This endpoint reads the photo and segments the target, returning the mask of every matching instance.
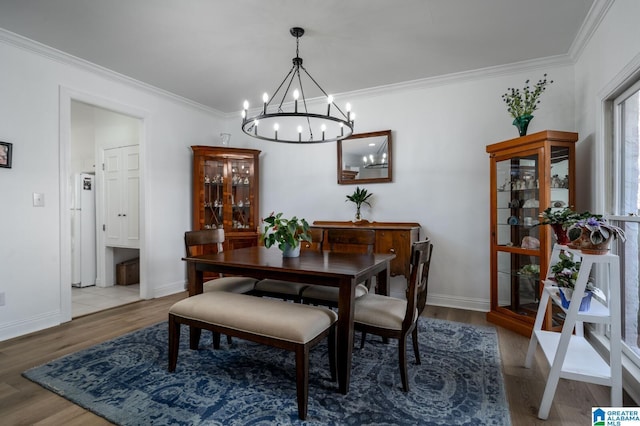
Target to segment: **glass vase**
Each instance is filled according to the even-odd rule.
[[[530,122],[534,117],[530,114],[526,114],[521,116],[517,117],[513,120],[512,124],[517,127],[520,136],[525,136],[527,133],[528,126]]]

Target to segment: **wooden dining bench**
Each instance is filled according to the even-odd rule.
[[[168,371],[175,372],[178,356],[181,324],[190,325],[190,349],[198,349],[201,330],[213,331],[214,349],[220,349],[220,334],[231,336],[295,352],[296,364],[296,379],[298,415],[301,420],[306,419],[308,402],[309,366],[309,350],[328,336],[331,380],[336,382],[336,339],[335,326],[337,319],[337,314],[329,309],[234,293],[222,292],[209,292],[190,297],[177,302],[170,308],[168,322],[169,332]]]

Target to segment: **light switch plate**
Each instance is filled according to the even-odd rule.
[[[44,207],[44,194],[42,193],[33,193],[33,206],[36,207]]]

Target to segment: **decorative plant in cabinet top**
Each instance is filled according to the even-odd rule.
[[[540,102],[539,98],[546,89],[547,85],[553,83],[553,80],[547,80],[547,74],[545,73],[542,78],[532,87],[529,84],[530,80],[526,80],[524,88],[522,90],[518,88],[508,88],[506,93],[502,95],[502,99],[507,105],[507,111],[514,119],[512,124],[518,128],[520,137],[526,135],[529,122],[535,117],[531,114],[537,109]]]

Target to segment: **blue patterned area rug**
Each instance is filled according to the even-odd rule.
[[[167,324],[160,323],[97,345],[24,372],[25,377],[116,424],[123,425],[278,425],[298,424],[331,425],[511,425],[504,386],[496,330],[489,327],[480,327],[434,319],[420,318],[419,335],[422,365],[415,365],[410,342],[407,349],[411,392],[402,392],[397,357],[397,340],[384,345],[379,337],[369,336],[364,349],[354,349],[350,389],[348,396],[337,392],[337,384],[330,381],[326,344],[320,344],[311,350],[308,418],[305,422],[298,420],[295,383],[295,361],[293,353],[237,339],[229,347],[224,338],[220,350],[211,350],[211,333],[203,332],[199,351],[188,350],[188,330],[183,327],[176,373],[167,373]]]

